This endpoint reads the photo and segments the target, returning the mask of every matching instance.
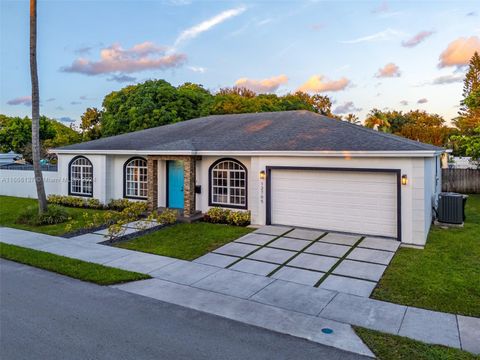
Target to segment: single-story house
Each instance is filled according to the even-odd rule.
[[[421,245],[425,244],[438,194],[441,188],[440,159],[444,149],[323,116],[307,111],[278,112],[207,116],[182,122],[58,148],[52,151],[58,155],[58,166],[61,177],[67,179],[61,186],[61,194],[96,198],[104,203],[117,198],[141,199],[147,201],[150,209],[166,207],[183,209],[185,217],[207,211],[211,206],[251,211],[252,224],[278,224],[387,237],[410,244]]]

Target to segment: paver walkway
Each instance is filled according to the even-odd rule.
[[[106,265],[150,274],[153,279],[118,285],[116,288],[214,314],[257,326],[307,339],[353,352],[369,356],[374,356],[353,331],[350,324],[408,337],[426,342],[460,348],[475,353],[480,353],[480,319],[436,312],[379,301],[359,296],[284,280],[240,271],[232,266],[227,269],[222,266],[214,266],[196,262],[191,262],[96,244],[93,235],[67,239],[8,228],[0,228],[0,241]],[[258,255],[280,260],[282,253],[265,254]],[[244,254],[242,260],[257,261],[249,258]],[[212,252],[211,257],[219,255]]]

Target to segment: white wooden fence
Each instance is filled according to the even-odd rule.
[[[37,195],[33,170],[27,169],[23,170],[7,168],[0,168],[0,195],[12,196],[30,198],[37,198]],[[58,171],[46,171],[42,171],[47,196],[50,194],[60,194],[61,181],[68,181],[68,179],[61,179],[59,175]]]

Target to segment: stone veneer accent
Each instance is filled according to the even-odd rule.
[[[182,161],[184,165],[184,217],[190,217],[196,212],[195,193],[195,185],[196,181],[195,177],[196,161],[198,157],[194,156],[177,156],[173,155],[169,156],[163,155],[151,155],[147,157],[147,174],[148,178],[147,182],[148,188],[147,198],[148,208],[151,211],[158,208],[158,161],[164,161],[173,160]]]

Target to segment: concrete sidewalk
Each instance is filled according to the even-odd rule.
[[[413,308],[343,293],[219,267],[100,245],[85,235],[83,239],[76,238],[68,239],[8,228],[0,228],[0,241],[7,243],[110,266],[149,274],[153,279],[115,286],[119,289],[173,303],[276,331],[285,333],[367,356],[374,356],[353,331],[350,324],[407,337],[429,343],[459,348],[475,353],[480,353],[480,319]]]

